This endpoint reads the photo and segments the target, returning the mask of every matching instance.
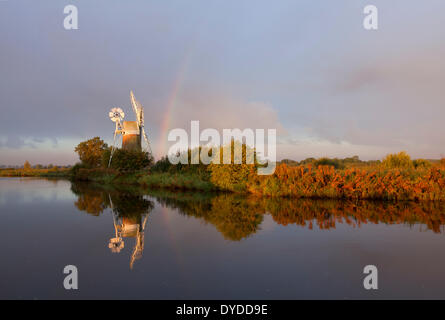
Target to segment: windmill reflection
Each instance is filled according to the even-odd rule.
[[[112,217],[114,228],[114,236],[109,239],[108,244],[109,249],[114,253],[120,253],[125,247],[125,241],[134,237],[135,241],[130,258],[130,268],[132,269],[136,260],[140,259],[143,253],[145,240],[144,238],[149,214],[154,207],[154,203],[146,198],[135,190],[131,190],[119,191],[115,190],[109,191],[96,186],[95,188],[88,184],[77,183],[72,185],[71,190],[79,197],[75,203],[76,207],[80,210],[95,216],[101,215],[107,208],[111,208]]]
[[[147,221],[149,212],[153,206],[151,202],[142,198],[141,200],[134,197],[133,201],[138,200],[147,205],[140,214],[133,212],[128,212],[128,215],[122,214],[122,210],[115,208],[111,195],[109,193],[109,199],[112,211],[113,222],[115,231],[115,236],[109,240],[108,246],[113,253],[119,253],[124,248],[125,244],[123,238],[135,238],[135,243],[130,260],[130,269],[132,269],[135,261],[141,258],[144,250],[144,242],[145,228]],[[126,201],[132,200],[127,197]]]

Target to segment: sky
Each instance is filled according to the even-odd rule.
[[[405,150],[414,158],[440,158],[445,156],[445,90],[445,2],[441,0],[366,0],[299,0],[192,1],[108,0],[0,0],[0,164],[23,164],[26,159],[33,164],[72,164],[79,160],[73,149],[81,141],[97,136],[112,144],[114,125],[107,116],[111,107],[122,107],[126,113],[126,120],[133,120],[129,94],[131,89],[145,108],[146,128],[156,158],[168,151],[167,134],[173,128],[190,129],[190,121],[199,119],[201,128],[248,128],[276,128],[278,133],[277,157],[299,160],[309,157],[346,157],[357,155],[366,160],[383,158],[387,154]],[[374,4],[379,9],[379,30],[368,31],[363,28],[363,7]],[[64,7],[70,4],[78,6],[79,30],[64,30]]]

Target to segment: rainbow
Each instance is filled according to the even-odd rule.
[[[182,86],[189,61],[190,53],[188,49],[180,66],[177,74],[173,83],[172,89],[170,91],[165,108],[165,112],[162,119],[159,138],[157,146],[158,151],[156,156],[157,160],[166,155],[167,151],[167,140],[168,132],[171,124],[173,111],[177,100],[177,97],[182,87]]]

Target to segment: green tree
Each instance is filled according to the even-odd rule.
[[[75,152],[77,152],[82,163],[90,167],[99,167],[101,164],[103,153],[108,149],[108,145],[102,140],[98,137],[93,138],[88,140],[80,143],[75,149]]]

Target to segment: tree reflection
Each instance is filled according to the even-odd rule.
[[[74,204],[81,211],[83,211],[95,216],[99,216],[104,210],[110,206],[107,195],[105,191],[99,188],[92,188],[89,184],[85,183],[77,183],[71,185],[71,189],[78,197]]]
[[[115,224],[115,237],[110,240],[110,248],[118,253],[123,247],[122,237],[135,237],[137,241],[132,257],[133,261],[142,254],[143,246],[143,237],[147,214],[153,209],[153,202],[144,198],[143,193],[148,194],[164,206],[175,209],[181,214],[198,218],[216,227],[226,240],[239,241],[255,234],[260,228],[265,214],[269,214],[276,223],[284,226],[292,224],[311,229],[324,230],[335,229],[338,224],[346,224],[357,228],[365,224],[401,224],[409,226],[419,225],[436,233],[441,233],[445,224],[445,204],[441,202],[386,202],[323,200],[278,198],[262,198],[233,194],[219,194],[188,192],[175,192],[159,190],[145,190],[138,188],[119,190],[106,190],[98,185],[93,188],[80,185],[73,185],[72,190],[79,195],[75,205],[81,210],[93,215],[99,215],[107,208],[112,206],[113,216]]]
[[[257,206],[255,201],[249,201],[252,199],[239,195],[231,195],[227,194],[219,195],[210,195],[204,196],[198,193],[186,193],[150,192],[151,195],[155,196],[157,201],[171,208],[179,209],[180,213],[188,216],[192,216],[201,219],[215,226],[217,229],[227,240],[238,241],[251,235],[257,232],[263,220],[263,213],[261,207]]]
[[[327,200],[251,197],[229,194],[204,196],[200,194],[195,194],[163,192],[151,192],[157,200],[167,206],[179,209],[181,213],[203,219],[207,222],[216,226],[226,239],[238,241],[253,234],[259,230],[264,214],[270,214],[275,222],[284,226],[292,224],[313,229],[316,225],[320,230],[335,229],[337,224],[346,224],[356,227],[370,223],[377,224],[381,223],[386,224],[422,225],[435,233],[441,233],[445,224],[445,204],[441,202],[384,202]]]
[[[267,201],[266,210],[272,214],[274,221],[282,225],[295,224],[303,226],[308,226],[311,230],[315,222],[319,229],[335,229],[337,223],[345,223],[355,227],[359,227],[363,224],[373,223],[374,224],[403,224],[411,226],[418,224],[422,224],[435,233],[440,233],[445,223],[445,207],[443,203],[439,202],[397,202],[393,203],[385,202],[375,202],[363,201],[357,202],[329,200],[307,200],[290,201]]]

